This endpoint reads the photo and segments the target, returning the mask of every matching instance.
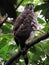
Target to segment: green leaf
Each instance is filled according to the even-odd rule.
[[[6,37],[5,39],[4,37],[0,42],[0,49],[6,45],[7,41]]]
[[[38,5],[35,7],[35,11],[43,10],[49,8],[49,4],[45,3],[44,4]]]
[[[45,28],[43,29],[45,32],[49,31],[49,23],[46,23]]]
[[[24,6],[28,3],[30,2],[31,3],[34,1],[32,0],[24,0],[22,4]]]
[[[38,17],[37,19],[40,24],[43,24],[45,21]]]
[[[11,33],[12,32],[12,28],[11,30],[12,26],[10,24],[6,24],[2,26],[2,32],[5,33]]]

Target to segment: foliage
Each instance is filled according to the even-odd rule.
[[[4,23],[2,27],[2,32],[0,34],[3,34],[3,36],[2,37],[0,37],[0,64],[8,60],[12,55],[14,55],[15,53],[17,53],[18,50],[19,49],[19,47],[17,47],[17,45],[15,44],[14,37],[9,35],[4,35],[9,33],[12,33],[12,30],[13,30],[13,25],[10,24],[9,23]],[[28,57],[30,62],[32,65],[49,65],[49,38],[40,42],[34,46],[30,50],[28,50]],[[49,23],[46,23],[45,21],[49,22],[49,3],[48,2],[44,2],[44,0],[41,0],[41,1],[40,0],[24,0],[23,3],[20,5],[24,7],[28,2],[34,2],[35,5],[35,11],[36,11],[38,18],[37,18],[38,22],[41,25],[41,28],[45,32],[49,31]],[[23,65],[24,64],[25,65],[24,61],[23,61],[23,57],[22,56],[20,58],[21,61],[19,61],[19,65]],[[35,38],[41,35],[42,35],[41,32],[37,31],[35,35]],[[16,61],[13,63],[13,65],[16,65]],[[17,11],[18,16],[20,13],[19,11]],[[20,0],[18,0],[18,4]],[[40,6],[39,3],[41,3]],[[41,14],[42,14],[42,17],[41,17]],[[1,59],[1,58],[3,58]],[[12,1],[11,1],[12,2]],[[44,2],[44,3],[43,2]],[[41,10],[42,10],[42,11]],[[40,11],[41,11],[41,12]],[[40,14],[40,15],[39,14]],[[38,15],[39,15],[39,16]],[[44,16],[43,15],[44,15]],[[45,17],[45,18],[44,17]]]

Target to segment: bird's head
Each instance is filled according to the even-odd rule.
[[[30,3],[26,5],[25,10],[30,11],[30,10],[34,11],[34,4]]]

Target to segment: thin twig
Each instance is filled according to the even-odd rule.
[[[6,34],[0,34],[0,37],[5,36],[14,36],[14,34],[12,33],[8,33]]]
[[[21,2],[16,6],[16,9],[19,7],[24,0],[19,1]]]
[[[37,30],[39,29],[33,31],[38,31],[43,34],[46,33],[42,30]]]
[[[0,21],[0,29],[2,25],[6,20],[7,20],[8,16],[2,21]]]

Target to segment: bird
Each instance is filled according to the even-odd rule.
[[[26,5],[23,12],[19,15],[15,21],[13,28],[14,34],[14,39],[17,45],[19,46],[20,44],[21,49],[25,49],[23,48],[29,43],[31,43],[35,35],[35,31],[38,27],[37,17],[34,11],[34,4],[33,3],[30,3],[26,4]],[[27,51],[24,57],[25,64],[28,65],[28,60]]]

